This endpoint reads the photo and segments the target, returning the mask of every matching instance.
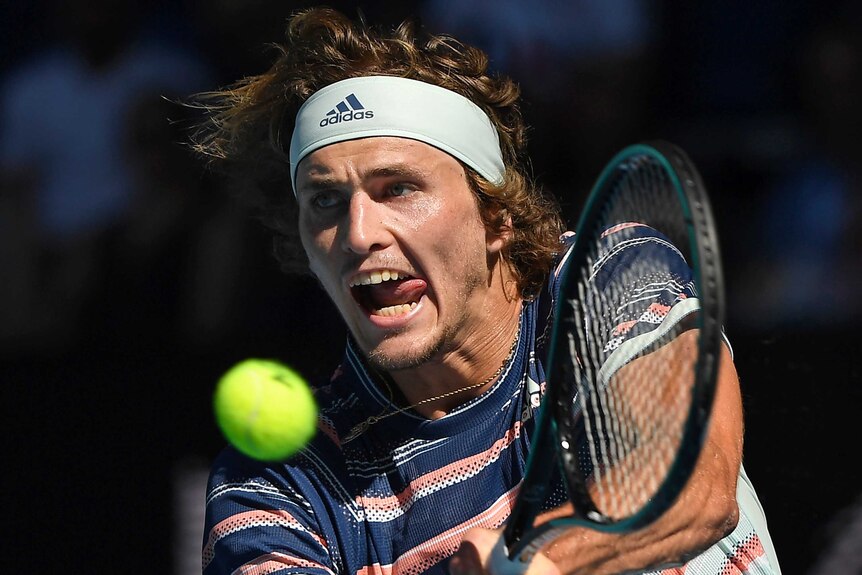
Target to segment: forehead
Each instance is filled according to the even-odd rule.
[[[463,176],[464,172],[463,167],[459,161],[445,152],[423,142],[406,138],[386,136],[364,138],[339,142],[323,147],[306,156],[299,164],[297,170],[297,184],[301,186],[302,180],[317,175],[344,175],[355,172],[359,176],[365,176],[366,172],[397,165],[429,176],[442,170],[450,171],[454,174]]]

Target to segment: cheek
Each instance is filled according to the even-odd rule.
[[[480,228],[484,230],[475,205],[468,201],[461,201],[451,202],[438,195],[434,195],[423,199],[402,215],[401,222],[404,227],[420,233],[429,233],[438,242],[457,244],[456,236],[469,235]]]
[[[401,209],[393,210],[388,216],[393,228],[412,233],[423,233],[427,230],[439,230],[442,222],[446,222],[445,205],[439,197],[431,195],[422,195],[410,202],[405,204]]]
[[[452,285],[463,285],[461,289],[468,289],[476,283],[476,278],[483,278],[488,267],[486,234],[481,222],[477,219],[462,212],[449,214],[433,227],[431,236],[427,238],[444,272],[450,279],[446,282]]]
[[[327,226],[322,225],[313,218],[307,216],[301,210],[297,222],[301,243],[306,252],[319,251],[332,242],[335,234],[335,227],[331,225]]]
[[[331,258],[330,257],[334,240],[334,231],[330,230],[326,230],[319,232],[310,232],[308,228],[300,223],[300,241],[309,263],[309,267],[311,272],[322,281],[327,274],[327,264]]]
[[[340,308],[339,302],[344,296],[338,275],[328,258],[322,257],[317,253],[313,255],[307,251],[308,255],[309,269],[323,290],[335,305]]]
[[[474,206],[468,204],[441,211],[433,227],[444,242],[451,246],[460,253],[474,253],[478,251],[484,252],[486,244],[486,230]]]

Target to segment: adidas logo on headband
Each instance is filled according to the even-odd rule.
[[[373,118],[374,112],[370,110],[366,110],[358,99],[355,94],[351,93],[336,105],[337,106],[329,111],[324,118],[320,120],[319,126],[324,127],[333,124],[355,120],[368,119]]]

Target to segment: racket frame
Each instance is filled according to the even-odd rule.
[[[599,512],[587,490],[586,479],[578,463],[576,430],[578,426],[572,415],[568,390],[574,380],[571,361],[556,361],[557,354],[569,354],[567,338],[569,333],[577,334],[579,314],[568,273],[563,276],[557,300],[548,356],[547,390],[536,415],[537,419],[520,493],[503,535],[506,555],[511,561],[528,562],[540,547],[570,527],[583,526],[604,532],[623,533],[640,529],[654,521],[673,504],[693,471],[706,435],[717,378],[721,346],[721,331],[725,310],[722,271],[717,232],[708,197],[699,172],[683,150],[668,142],[658,140],[631,145],[617,153],[606,165],[592,189],[578,223],[568,263],[582,261],[595,237],[582,234],[600,214],[607,196],[613,192],[612,182],[619,167],[627,160],[646,155],[657,161],[669,176],[683,209],[692,267],[701,305],[698,321],[700,332],[692,403],[685,424],[685,439],[666,477],[652,498],[639,511],[628,517],[614,520]],[[533,525],[547,496],[555,466],[563,476],[575,513],[571,516],[553,519],[539,525]]]

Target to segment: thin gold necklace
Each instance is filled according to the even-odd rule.
[[[496,371],[488,378],[481,382],[458,389],[450,391],[434,397],[424,399],[416,403],[406,407],[397,407],[392,411],[384,411],[377,415],[370,416],[362,422],[353,427],[342,440],[342,444],[348,443],[366,431],[371,426],[382,420],[397,414],[413,409],[422,405],[471,390],[483,387],[495,380],[502,375],[506,367],[512,359],[518,346],[521,328],[522,316],[523,315],[519,314],[519,321],[517,330],[507,357]],[[389,393],[389,401],[393,401],[391,388],[383,379]]]

